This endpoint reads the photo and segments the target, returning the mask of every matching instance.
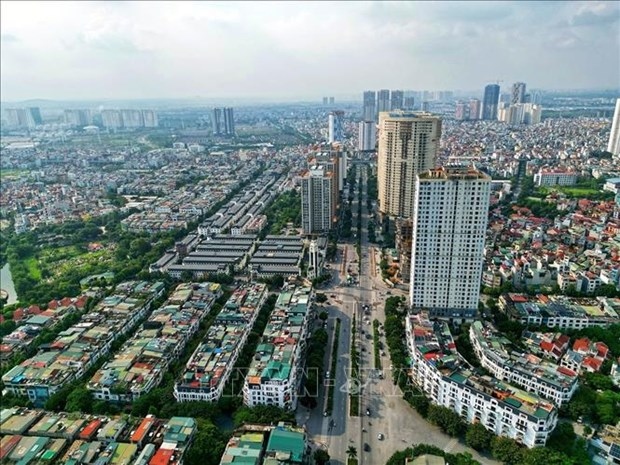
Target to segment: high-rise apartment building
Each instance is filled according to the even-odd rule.
[[[391,110],[400,110],[404,109],[404,92],[401,90],[392,90],[391,93]]]
[[[371,151],[375,150],[376,142],[376,126],[374,121],[360,121],[358,128],[358,151]]]
[[[212,113],[211,119],[213,134],[218,135],[234,136],[235,132],[234,125],[234,117],[233,108],[213,108]]]
[[[123,127],[123,122],[120,111],[111,109],[101,110],[102,123],[105,128],[110,129],[119,129]]]
[[[303,234],[307,235],[327,233],[331,228],[334,215],[333,194],[334,185],[336,181],[333,173],[328,171],[324,166],[316,165],[306,171],[301,177],[301,202],[302,226]]]
[[[373,91],[365,91],[363,94],[363,120],[368,121],[376,121],[376,117],[375,113],[376,107],[376,93]]]
[[[441,119],[428,113],[418,112],[395,111],[381,113],[379,121],[379,140],[377,165],[379,210],[381,214],[396,217],[411,218],[413,214],[416,174],[435,167],[441,136]]]
[[[64,111],[64,117],[65,123],[75,127],[81,127],[89,125],[92,123],[91,113],[90,110],[80,109],[69,109]]]
[[[229,107],[223,109],[224,123],[224,131],[226,135],[231,136],[235,136],[235,128],[234,115],[233,108]]]
[[[158,127],[158,117],[156,112],[152,110],[142,110],[142,113],[144,125],[145,128],[151,128]]]
[[[330,105],[334,105],[335,101],[335,97],[331,96],[330,98],[329,96],[329,103]]]
[[[328,140],[330,143],[337,142],[342,142],[344,139],[344,111],[338,110],[329,113],[328,120]]]
[[[511,104],[501,103],[498,112],[498,121],[504,122],[512,125],[527,124],[538,124],[541,120],[542,110],[541,106],[529,103]]]
[[[512,85],[511,103],[514,104],[525,103],[526,87],[526,83],[521,82],[517,82]]]
[[[607,151],[611,153],[616,156],[620,155],[620,98],[616,100],[615,110],[613,118],[611,131],[607,149]]]
[[[403,109],[405,110],[412,111],[414,110],[415,102],[415,98],[412,96],[408,96],[404,98],[404,104]]]
[[[412,308],[428,310],[431,316],[458,320],[475,317],[478,305],[490,195],[491,178],[474,167],[451,166],[423,171],[416,177],[415,210],[413,222],[410,291],[410,304]]]
[[[322,102],[325,107],[328,103],[328,97],[323,97]]]
[[[386,89],[378,90],[377,97],[377,117],[382,112],[390,111],[390,107],[391,103],[390,100],[390,91]]]
[[[476,120],[480,119],[481,105],[481,103],[479,99],[471,99],[469,102],[469,119],[472,120]]]
[[[26,128],[31,129],[42,122],[39,107],[33,107],[31,108],[10,108],[5,110],[5,114],[7,119],[7,123],[8,127],[19,128]]]
[[[485,120],[496,120],[497,118],[499,100],[500,90],[500,86],[497,84],[490,84],[485,87],[483,100],[482,119]]]
[[[469,105],[464,102],[460,101],[459,100],[456,104],[455,109],[455,119],[461,121],[470,119],[469,118]]]
[[[143,115],[141,110],[127,109],[121,109],[121,115],[123,122],[123,126],[126,128],[140,128],[144,127],[144,120]]]

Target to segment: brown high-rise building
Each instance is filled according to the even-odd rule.
[[[377,163],[378,185],[378,203],[381,214],[393,217],[412,218],[414,205],[416,174],[435,167],[440,143],[441,131],[441,119],[429,113],[417,112],[393,111],[381,113],[379,117],[379,138]]]

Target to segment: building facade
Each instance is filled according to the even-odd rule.
[[[365,91],[363,94],[363,121],[376,121],[376,91]]]
[[[497,118],[500,92],[500,86],[496,84],[490,84],[485,87],[483,100],[482,117],[483,120],[496,120]]]
[[[474,318],[478,306],[490,194],[491,178],[473,167],[446,167],[421,172],[417,177],[413,226],[410,289],[410,305],[415,309],[428,309],[431,316],[451,319]]]
[[[518,104],[525,103],[526,89],[526,83],[521,82],[517,82],[512,85],[511,102],[513,104]]]
[[[609,152],[616,156],[620,155],[620,97],[616,101],[615,109],[612,124],[607,150]]]
[[[393,110],[400,110],[404,109],[404,92],[401,90],[392,90],[391,93],[391,102],[390,109]]]
[[[301,178],[302,225],[303,233],[307,235],[327,233],[331,229],[334,216],[333,194],[333,190],[337,181],[334,177],[333,173],[327,171],[324,166],[316,165],[305,172]]]
[[[361,121],[358,125],[358,151],[371,151],[375,150],[376,144],[376,126],[374,121]]]
[[[344,141],[344,112],[340,110],[329,112],[328,121],[328,139],[329,143],[340,142]]]
[[[390,111],[391,102],[390,101],[390,91],[387,89],[383,89],[378,91],[377,96],[377,118],[379,117],[380,113]]]
[[[441,134],[441,118],[427,113],[422,113],[399,111],[381,113],[379,124],[379,141],[377,165],[379,210],[381,214],[395,217],[412,218],[414,209],[415,184],[416,174],[434,167],[436,163]]]

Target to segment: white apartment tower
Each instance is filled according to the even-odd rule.
[[[302,206],[301,210],[302,216],[302,225],[303,233],[307,235],[327,233],[331,229],[332,219],[334,215],[333,194],[333,189],[337,189],[337,181],[334,177],[334,173],[327,171],[325,167],[316,165],[309,168],[301,177],[301,184],[302,194],[301,198]]]
[[[451,166],[423,171],[417,176],[413,227],[410,290],[410,304],[413,309],[427,309],[432,317],[455,319],[474,318],[478,306],[490,194],[491,178],[474,167]]]
[[[374,121],[360,121],[358,128],[359,128],[358,135],[358,151],[371,151],[375,150],[376,142],[376,127]]]
[[[313,279],[319,275],[319,250],[316,240],[311,240],[309,246],[309,260],[308,275],[309,279]]]
[[[344,111],[334,111],[329,113],[328,120],[328,143],[343,142],[344,136],[344,131],[343,127],[344,121]]]
[[[616,101],[616,102],[612,125],[607,151],[611,153],[615,156],[620,156],[620,97]]]
[[[425,171],[435,167],[439,148],[441,133],[441,119],[428,113],[420,112],[394,111],[381,113],[379,119],[379,138],[377,167],[378,179],[378,195],[379,209],[382,214],[395,217],[412,218],[414,210],[415,189],[417,173]]]

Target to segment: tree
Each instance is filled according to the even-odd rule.
[[[346,452],[348,459],[356,459],[357,457],[357,449],[353,446],[349,446],[346,451]]]
[[[488,431],[481,423],[477,423],[469,426],[466,433],[465,440],[468,445],[474,449],[479,451],[489,449],[493,435],[490,431]]]
[[[491,442],[491,451],[494,458],[508,465],[515,465],[520,462],[522,455],[522,449],[514,440],[506,437],[494,437]]]
[[[324,323],[328,318],[328,313],[325,311],[321,311],[319,315],[319,319],[321,319]]]
[[[327,296],[323,293],[317,293],[316,296],[316,302],[319,303],[323,303],[327,301],[328,300]]]
[[[66,410],[70,412],[75,412],[90,413],[92,408],[93,400],[92,395],[90,391],[84,387],[79,387],[74,389],[67,397],[66,404]]]
[[[330,456],[327,451],[326,451],[322,449],[316,449],[313,455],[316,465],[325,465],[330,460]]]

